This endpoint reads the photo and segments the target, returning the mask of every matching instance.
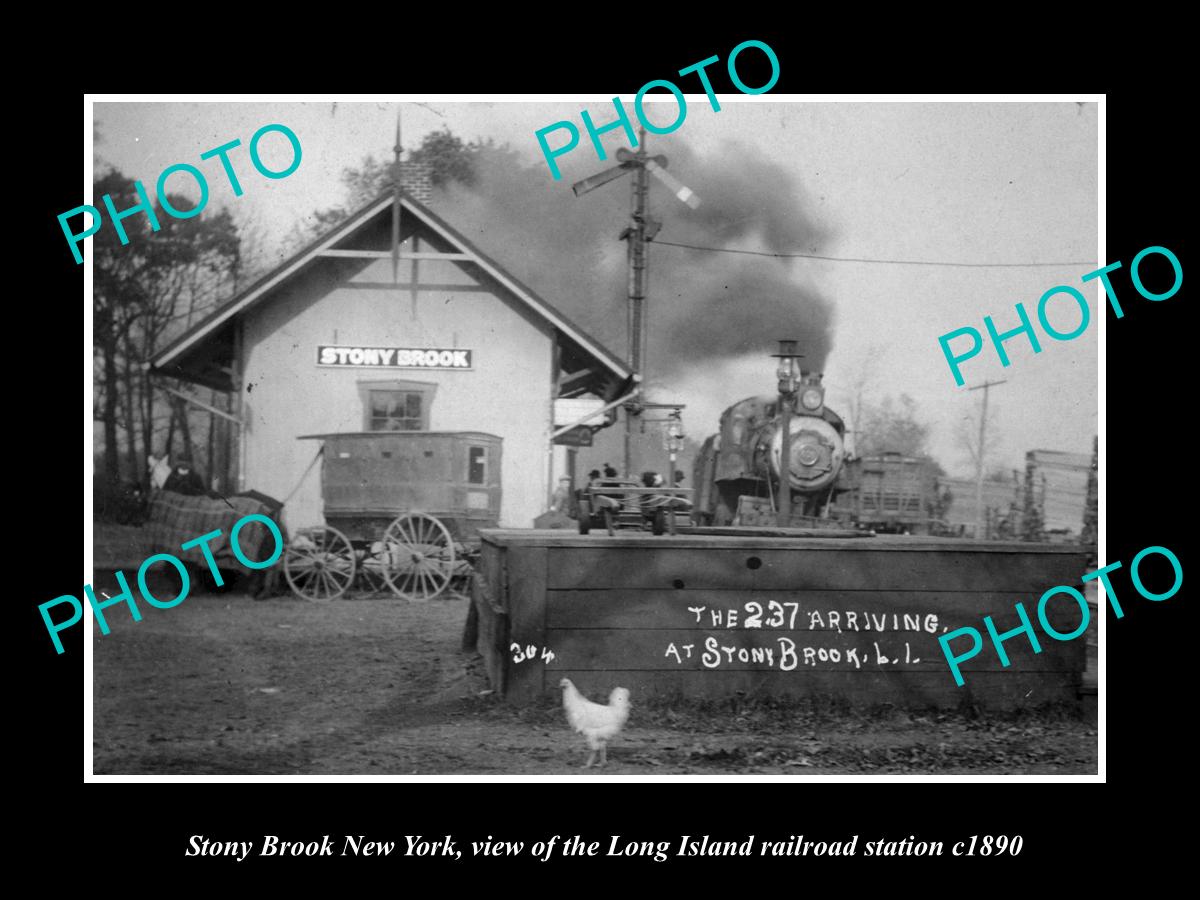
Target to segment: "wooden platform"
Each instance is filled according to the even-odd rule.
[[[1056,642],[1038,631],[1043,653],[1035,655],[1024,636],[1006,642],[1012,665],[1002,668],[985,635],[985,650],[962,666],[966,685],[956,686],[936,636],[967,624],[983,631],[982,616],[991,615],[1001,633],[1020,624],[1012,605],[1020,599],[1035,622],[1037,600],[1050,586],[1077,585],[1087,563],[1082,549],[1060,545],[964,541],[916,536],[824,537],[783,534],[578,535],[559,531],[484,530],[473,614],[477,621],[476,645],[485,658],[493,688],[515,703],[558,691],[558,679],[569,676],[584,693],[601,698],[618,685],[631,689],[633,697],[678,692],[697,697],[748,695],[837,697],[865,706],[887,703],[910,707],[951,706],[970,701],[985,707],[1011,707],[1063,700],[1077,702],[1086,660],[1086,641]],[[1059,597],[1049,608],[1050,624],[1067,633],[1079,624],[1078,608]]]

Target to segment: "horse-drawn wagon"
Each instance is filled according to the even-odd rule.
[[[284,575],[295,594],[312,601],[330,601],[352,589],[372,593],[387,591],[407,600],[429,600],[470,576],[478,549],[477,530],[498,525],[501,496],[501,437],[480,432],[378,431],[301,436],[323,441],[321,476],[324,524],[298,530],[290,539],[284,558]]]

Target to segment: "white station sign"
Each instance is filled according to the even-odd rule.
[[[320,345],[317,349],[317,365],[335,367],[402,368],[425,368],[470,370],[472,366],[472,351],[467,349],[341,346]]]

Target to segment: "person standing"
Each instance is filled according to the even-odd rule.
[[[559,479],[558,485],[554,492],[552,501],[551,510],[567,515],[569,510],[571,495],[571,480],[569,476],[564,476]]]

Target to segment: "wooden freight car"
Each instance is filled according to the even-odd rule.
[[[847,462],[842,472],[839,492],[831,508],[831,516],[836,519],[854,523],[857,527],[882,533],[923,535],[939,533],[946,504],[939,492],[936,471],[928,457],[907,457],[895,452],[886,453],[854,459]]]
[[[617,685],[630,689],[634,698],[679,692],[691,697],[772,696],[839,698],[861,706],[889,703],[911,708],[954,706],[968,700],[986,707],[1016,707],[1078,698],[1087,659],[1084,641],[1043,641],[1040,655],[1015,638],[1005,646],[1012,664],[1004,669],[994,653],[985,652],[962,664],[966,685],[957,687],[936,638],[991,614],[1000,632],[1020,624],[1013,603],[1025,599],[1027,609],[1052,585],[1077,584],[1087,560],[1079,548],[1021,543],[969,543],[926,537],[890,535],[844,538],[715,534],[580,536],[558,531],[484,530],[472,597],[477,628],[471,640],[485,658],[491,685],[507,699],[520,704],[557,691],[559,678],[570,677],[585,694],[604,697]],[[1049,609],[1051,625],[1066,633],[1076,628],[1079,615],[1066,605]]]

